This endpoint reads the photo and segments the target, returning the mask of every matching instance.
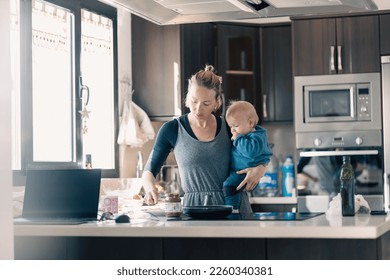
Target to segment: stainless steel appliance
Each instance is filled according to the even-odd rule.
[[[384,188],[384,207],[386,212],[390,211],[389,210],[389,206],[390,202],[389,195],[390,190],[389,189],[390,164],[390,149],[389,145],[390,137],[390,56],[384,56],[381,58],[382,66],[382,94],[383,116],[383,126],[384,160],[384,179],[385,183]]]
[[[350,155],[355,170],[356,184],[356,193],[363,195],[373,210],[382,210],[386,197],[384,187],[384,157],[382,115],[382,108],[381,73],[362,73],[360,74],[348,74],[315,76],[295,77],[295,88],[294,97],[296,144],[298,161],[297,174],[299,179],[301,174],[307,173],[315,179],[306,190],[298,185],[298,195],[323,194],[333,196],[339,192],[339,174],[343,155]]]
[[[310,148],[330,148],[382,146],[382,115],[381,96],[380,73],[366,73],[360,74],[321,75],[315,76],[299,76],[294,78],[294,98],[296,145],[297,149]]]
[[[308,174],[314,179],[316,186],[310,190],[298,190],[298,194],[307,194],[311,195],[315,192],[332,196],[337,194],[340,189],[340,174],[343,156],[348,154],[351,158],[351,162],[354,169],[355,177],[356,194],[360,194],[364,196],[371,196],[371,200],[375,198],[376,202],[370,202],[375,205],[374,209],[383,209],[384,194],[383,165],[383,151],[382,147],[372,147],[369,149],[352,149],[348,148],[332,150],[305,150],[299,151],[299,159],[297,170],[297,174]],[[305,167],[310,166],[310,168]]]

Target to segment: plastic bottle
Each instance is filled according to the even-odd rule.
[[[355,194],[354,171],[352,166],[350,162],[350,156],[343,156],[343,164],[341,168],[340,181],[341,185],[340,188],[341,202],[342,216],[355,216]]]
[[[293,194],[295,187],[295,182],[294,165],[293,161],[292,156],[288,156],[285,161],[282,168],[283,173],[282,188],[282,192],[283,196],[289,197],[293,196]]]
[[[265,196],[270,197],[277,196],[278,194],[278,177],[279,165],[277,157],[274,155],[272,155],[268,164],[267,169],[265,173],[261,179],[260,179],[258,187],[259,188],[258,193],[259,196]],[[270,144],[270,148],[272,149],[274,144]]]

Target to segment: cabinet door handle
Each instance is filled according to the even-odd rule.
[[[338,71],[343,71],[342,64],[342,46],[339,45],[338,48],[337,52],[338,54]]]
[[[390,182],[389,184],[390,178],[390,174],[388,174],[384,173],[384,210],[387,212],[389,212],[390,200]]]
[[[334,156],[353,155],[378,155],[378,150],[345,150],[337,151],[339,150],[333,151],[320,151],[314,150],[316,151],[302,151],[299,153],[300,157],[311,157],[330,156]]]
[[[330,72],[333,73],[335,72],[335,68],[334,53],[335,48],[336,47],[332,46],[330,48]]]
[[[265,94],[263,94],[263,118],[266,119],[268,118],[267,105],[267,95]]]

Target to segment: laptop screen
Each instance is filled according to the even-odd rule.
[[[78,169],[52,170],[28,170],[27,172],[25,193],[22,217],[27,218],[97,218],[100,188],[101,169]]]

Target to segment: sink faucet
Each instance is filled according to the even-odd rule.
[[[144,167],[143,160],[143,156],[141,151],[138,151],[137,158],[137,164],[136,173],[136,177],[139,178],[142,176],[143,169]]]

